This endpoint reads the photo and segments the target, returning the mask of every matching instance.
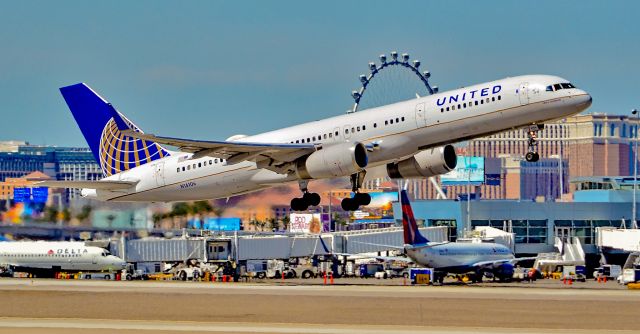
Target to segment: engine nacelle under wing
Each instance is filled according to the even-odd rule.
[[[392,178],[417,178],[428,177],[445,174],[451,171],[456,167],[457,161],[455,150],[452,145],[447,145],[443,147],[434,148],[422,151],[410,158],[396,163],[391,163],[387,164],[387,174]]]
[[[296,161],[295,169],[297,176],[301,179],[314,179],[338,177],[351,175],[361,170],[367,166],[368,162],[367,150],[363,144],[358,142],[352,143],[345,143],[327,146],[311,154]]]

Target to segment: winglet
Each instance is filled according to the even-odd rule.
[[[401,202],[403,222],[404,239],[404,243],[412,245],[425,244],[430,241],[422,235],[419,230],[410,204],[406,190],[401,190]]]

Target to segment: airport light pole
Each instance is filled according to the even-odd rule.
[[[633,192],[632,215],[632,227],[637,229],[636,212],[636,206],[637,206],[636,202],[637,180],[637,169],[638,147],[638,124],[640,120],[640,115],[635,107],[631,112],[636,116],[636,121],[634,134],[633,138],[634,142],[634,153],[633,157],[634,169],[634,177]]]

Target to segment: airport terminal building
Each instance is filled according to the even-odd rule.
[[[632,228],[632,212],[633,178],[613,177],[585,177],[573,179],[571,183],[576,189],[573,202],[561,202],[510,200],[471,200],[470,202],[454,200],[419,200],[411,202],[416,219],[421,219],[426,226],[449,226],[452,233],[452,239],[464,236],[465,231],[470,231],[479,226],[489,226],[509,232],[515,233],[515,253],[520,254],[535,254],[555,251],[554,242],[556,236],[574,236],[579,238],[586,254],[597,254],[596,239],[596,227]],[[397,221],[403,219],[399,203],[394,203],[394,216]]]

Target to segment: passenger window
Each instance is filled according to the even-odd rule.
[[[441,108],[441,112],[444,112],[444,108]]]
[[[190,170],[191,169],[191,165],[188,165],[187,168],[187,170]]]
[[[493,97],[491,98],[492,102],[495,102],[495,97]]]
[[[478,105],[478,101],[475,101],[475,105],[477,106]]]
[[[459,104],[457,105],[458,109],[461,109],[461,105]]]
[[[403,117],[401,117],[401,121],[403,121],[404,123],[405,119],[404,117]]]
[[[213,160],[209,160],[209,165],[212,165],[213,164]]]
[[[177,168],[177,172],[179,173],[180,172],[180,168]]]
[[[332,138],[332,133],[329,133],[329,138]]]
[[[202,166],[202,164],[200,163],[198,163],[198,168],[201,168]]]
[[[327,134],[324,134],[323,137],[325,139],[327,139]]]
[[[196,169],[196,165],[194,162],[193,167],[193,169]]]
[[[480,104],[484,104],[484,100],[480,100]]]
[[[362,127],[363,132],[364,131],[366,130],[366,126],[364,124]]]
[[[450,107],[446,107],[446,111],[449,111],[450,109]]]
[[[310,138],[307,138],[307,143],[311,142],[310,141]]]
[[[349,133],[349,129],[347,129],[349,128],[345,129],[345,134],[348,134]]]
[[[386,119],[385,121],[385,125],[388,125],[388,121]]]
[[[360,126],[358,126],[357,129],[358,133],[360,130]]]
[[[391,119],[390,122],[390,124],[393,124],[393,119]]]
[[[463,102],[463,108],[466,108],[467,107],[465,102],[464,104]]]
[[[489,103],[490,101],[489,97],[488,99],[487,97],[486,102]]]
[[[501,100],[501,96],[498,96],[498,100]]]
[[[374,123],[373,126],[375,128],[377,128],[377,123]]]
[[[185,167],[183,165],[182,170],[183,171],[185,171]]]
[[[399,123],[399,118],[397,118],[395,119],[396,123]]]
[[[351,130],[352,133],[355,133],[355,127],[352,127]]]
[[[335,133],[336,138],[338,135],[339,137],[339,133],[337,130]]]
[[[451,109],[454,110],[456,109],[454,104],[453,106],[452,104]]]

